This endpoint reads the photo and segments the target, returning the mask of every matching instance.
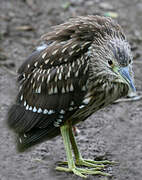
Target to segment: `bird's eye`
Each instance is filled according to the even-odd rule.
[[[108,60],[108,63],[111,67],[113,65],[113,61],[112,60]]]
[[[132,61],[132,60],[130,58],[129,63],[130,65]]]

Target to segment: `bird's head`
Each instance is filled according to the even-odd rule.
[[[129,43],[124,39],[115,37],[110,40],[105,42],[100,46],[99,46],[95,44],[93,50],[94,52],[92,53],[96,60],[97,60],[94,65],[93,71],[96,71],[96,77],[98,74],[100,81],[107,82],[107,79],[115,84],[127,85],[128,89],[128,96],[135,96],[136,94],[136,89],[134,83],[132,67],[132,60],[133,60]]]

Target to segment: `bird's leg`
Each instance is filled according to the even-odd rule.
[[[110,176],[110,174],[106,173],[104,173],[98,170],[100,168],[84,169],[76,167],[76,166],[74,162],[72,154],[72,150],[70,140],[71,139],[70,136],[70,125],[66,123],[67,124],[63,125],[60,129],[61,129],[61,134],[63,138],[64,143],[67,157],[68,168],[58,166],[57,168],[56,166],[56,170],[61,171],[68,172],[72,172],[77,175],[81,177],[85,178],[87,177],[83,174],[92,174],[99,175]]]
[[[56,170],[68,172],[72,172],[77,175],[85,178],[87,176],[85,176],[80,172],[76,169],[72,154],[71,143],[70,145],[69,130],[69,126],[70,125],[66,124],[62,126],[61,125],[60,131],[61,129],[61,134],[63,138],[64,146],[65,144],[65,149],[67,157],[68,168],[61,167],[57,166],[59,167],[56,167]]]
[[[103,168],[105,164],[112,164],[114,163],[107,160],[101,161],[96,161],[87,159],[83,159],[79,151],[74,135],[72,131],[72,128],[69,128],[69,133],[70,139],[72,146],[73,151],[75,156],[76,164],[77,165],[81,165],[89,167],[94,167]]]

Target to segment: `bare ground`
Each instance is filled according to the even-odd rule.
[[[82,179],[74,175],[54,171],[56,161],[65,159],[64,147],[60,136],[50,141],[43,143],[38,146],[34,147],[32,151],[21,154],[18,154],[16,151],[12,132],[8,130],[5,124],[5,119],[7,111],[14,99],[16,94],[16,76],[13,74],[28,55],[29,55],[40,36],[44,33],[49,31],[51,26],[62,23],[70,17],[79,15],[96,14],[102,14],[109,12],[109,11],[117,13],[118,17],[116,19],[122,26],[132,46],[134,57],[134,67],[136,83],[136,88],[140,94],[142,90],[141,76],[142,72],[142,45],[142,2],[139,0],[109,0],[105,1],[99,0],[73,0],[69,1],[61,0],[43,0],[39,1],[33,0],[1,0],[0,3],[0,122],[0,180],[56,180],[65,179],[70,180],[74,179],[77,180]],[[85,158],[114,160],[120,163],[105,170],[113,174],[112,180],[142,180],[142,102],[138,101],[134,102],[125,102],[117,104],[114,104],[94,114],[85,122],[79,125],[81,132],[77,138],[80,149]],[[110,178],[89,175],[88,180],[109,180]],[[43,161],[38,161],[39,159]]]

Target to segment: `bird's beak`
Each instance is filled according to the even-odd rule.
[[[131,90],[131,91],[135,93],[136,91],[136,89],[133,81],[131,76],[130,75],[129,70],[129,66],[125,66],[127,67],[121,67],[118,71],[118,72],[121,76],[127,83],[129,86]]]

